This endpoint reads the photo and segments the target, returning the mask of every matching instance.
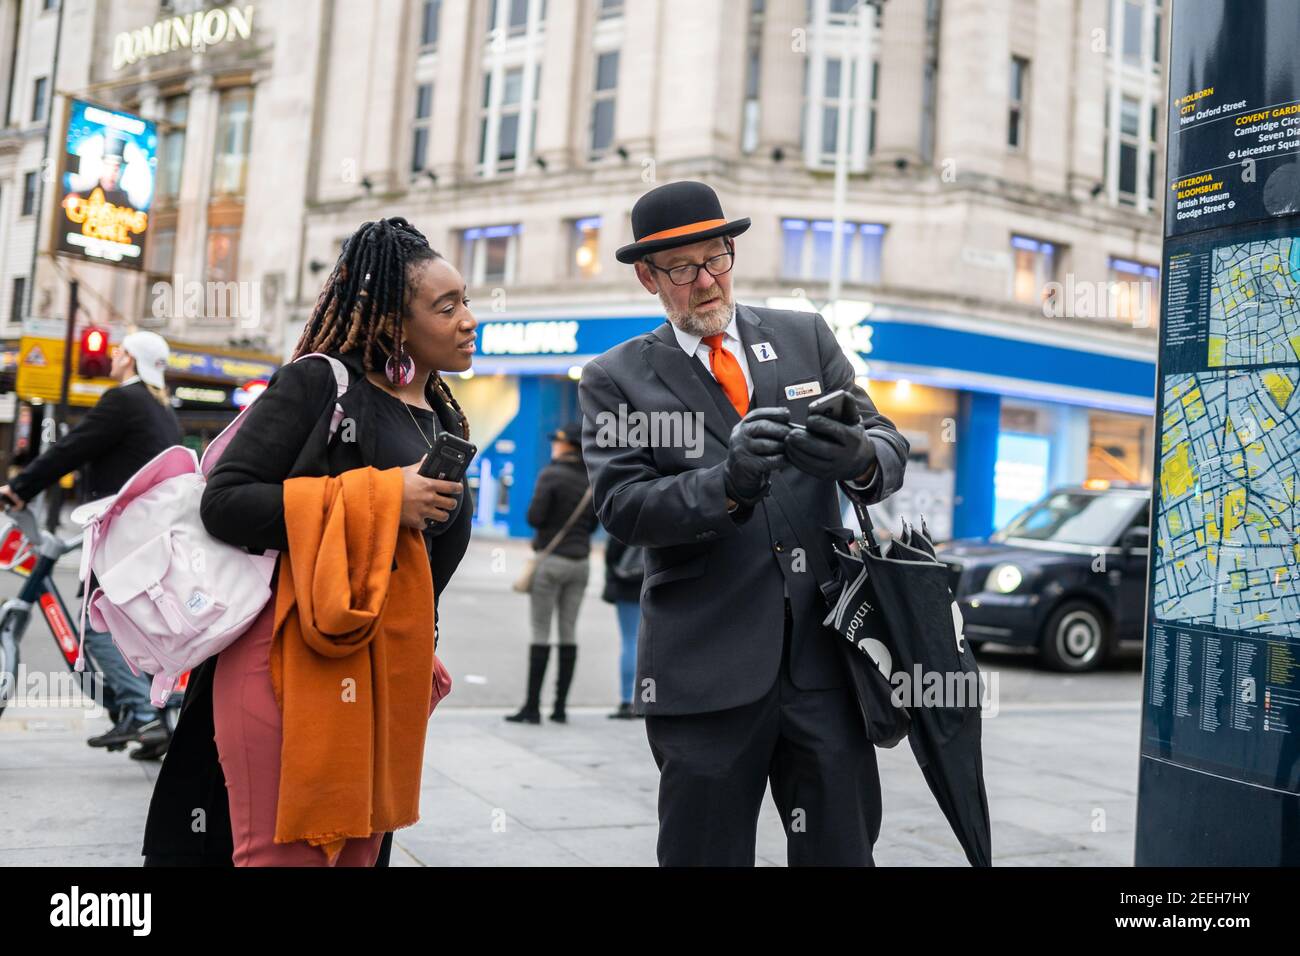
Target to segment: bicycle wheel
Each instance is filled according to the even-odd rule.
[[[19,665],[19,646],[17,638],[17,629],[14,617],[10,615],[0,622],[0,717],[17,693]]]

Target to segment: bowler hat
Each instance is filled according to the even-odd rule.
[[[630,214],[635,241],[616,250],[617,261],[629,264],[648,254],[721,236],[733,236],[744,232],[750,225],[749,217],[728,222],[723,214],[720,202],[715,191],[705,183],[694,181],[678,181],[659,186],[639,197]]]

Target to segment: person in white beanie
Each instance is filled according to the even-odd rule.
[[[147,330],[128,334],[113,353],[110,375],[121,384],[107,390],[85,416],[60,439],[0,489],[0,496],[9,507],[20,508],[67,473],[80,469],[87,498],[93,500],[115,494],[136,471],[163,450],[182,441],[181,427],[166,390],[164,376],[170,350],[164,338]],[[130,755],[140,759],[156,759],[164,753],[171,733],[150,700],[150,676],[133,674],[108,634],[86,630],[86,652],[102,674],[105,687],[115,705],[115,727],[87,742],[92,746],[119,750],[134,740],[143,745]]]

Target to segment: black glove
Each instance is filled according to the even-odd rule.
[[[777,407],[751,409],[731,432],[727,459],[724,468],[727,496],[743,505],[751,504],[767,493],[770,485],[770,474],[784,465],[784,442],[789,431],[789,409]]]
[[[802,471],[819,478],[845,481],[859,478],[876,460],[875,448],[861,423],[845,424],[822,414],[811,414],[807,416],[806,429],[791,429],[785,440],[785,454],[790,463]]]

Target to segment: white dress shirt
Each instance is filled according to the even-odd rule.
[[[753,394],[753,384],[743,344],[739,336],[737,320],[734,311],[731,321],[724,331],[724,338],[721,343],[736,359],[744,375],[748,394],[752,402]],[[716,379],[711,366],[710,349],[709,345],[703,342],[702,337],[685,332],[674,324],[672,328],[680,347],[689,355],[697,357],[703,364],[706,370]]]

